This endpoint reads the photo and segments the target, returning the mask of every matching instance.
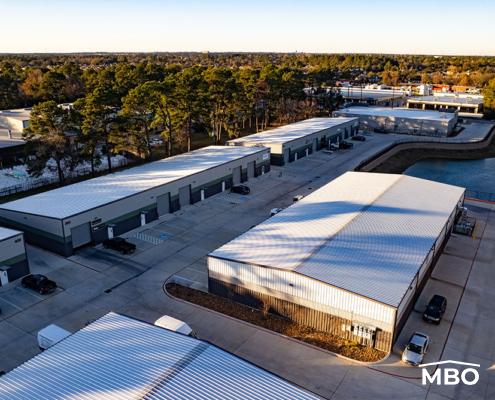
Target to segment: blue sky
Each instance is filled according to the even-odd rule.
[[[253,0],[249,1],[191,0],[176,1],[160,0],[0,0],[1,21],[0,52],[135,51],[244,51],[309,52],[356,52],[495,55],[495,1],[483,0],[474,2],[453,0],[377,0],[305,1]]]

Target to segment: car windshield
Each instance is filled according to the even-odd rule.
[[[422,347],[417,345],[413,343],[409,343],[407,347],[407,351],[408,350],[415,353],[420,354],[421,354],[422,350]]]

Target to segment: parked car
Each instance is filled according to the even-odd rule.
[[[247,195],[250,193],[250,189],[248,186],[244,185],[236,185],[231,188],[231,192],[243,195]]]
[[[429,344],[430,340],[429,336],[423,333],[415,332],[411,337],[402,354],[402,361],[406,363],[411,365],[416,366],[422,363],[425,354],[428,349]]]
[[[270,215],[271,216],[273,216],[277,214],[283,210],[282,208],[273,208],[272,210],[271,208]]]
[[[301,200],[305,197],[302,195],[297,195],[293,197],[293,202],[296,202]]]
[[[335,151],[339,150],[339,146],[337,144],[333,144],[333,143],[329,145],[329,149],[333,151]]]
[[[342,149],[351,149],[353,147],[353,143],[346,141],[342,141],[341,143],[340,141],[339,148]]]
[[[445,312],[447,304],[447,299],[443,296],[435,294],[430,300],[423,315],[423,319],[428,322],[431,322],[439,324],[441,319]]]
[[[366,141],[366,138],[364,136],[360,135],[356,135],[352,137],[351,136],[351,140],[355,141],[359,141],[362,142]]]
[[[107,239],[103,241],[103,247],[107,249],[111,249],[122,253],[123,254],[130,254],[134,253],[136,249],[136,245],[132,243],[131,243],[123,238],[117,237],[115,237],[111,239]]]
[[[22,278],[21,283],[22,287],[30,289],[36,291],[41,294],[48,294],[53,292],[57,289],[57,284],[53,281],[49,279],[45,276],[40,274],[31,274]]]

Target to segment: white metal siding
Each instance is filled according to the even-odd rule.
[[[344,318],[364,323],[368,323],[387,331],[392,332],[395,315],[395,308],[377,302],[293,272],[260,267],[212,257],[208,257],[208,264],[209,274],[212,278],[232,283],[232,277],[238,285],[248,287],[256,286],[267,289],[266,294],[276,292],[294,297],[297,303]]]

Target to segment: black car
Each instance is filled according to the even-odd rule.
[[[123,238],[117,237],[115,237],[111,239],[107,239],[103,241],[103,247],[107,249],[111,249],[122,253],[123,254],[130,254],[134,253],[136,249],[136,245],[132,243],[129,242]]]
[[[231,188],[231,192],[233,193],[237,193],[243,195],[247,195],[250,193],[250,189],[248,186],[244,185],[236,185]]]
[[[339,148],[342,149],[351,149],[353,147],[353,143],[351,143],[347,141],[342,141],[341,143],[340,141]]]
[[[48,294],[53,292],[57,289],[57,284],[53,281],[49,279],[45,276],[40,274],[31,274],[24,277],[21,281],[22,287],[31,289],[41,294]]]
[[[351,140],[355,141],[359,141],[362,142],[366,141],[366,138],[363,136],[360,135],[356,135],[352,137],[351,136]]]
[[[431,299],[427,306],[425,311],[423,314],[423,319],[428,322],[439,323],[441,319],[445,312],[447,304],[447,299],[440,295],[434,295]]]

